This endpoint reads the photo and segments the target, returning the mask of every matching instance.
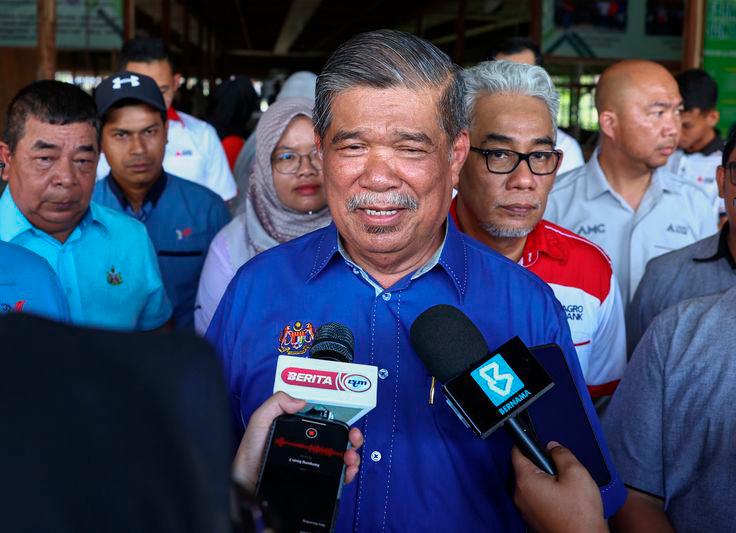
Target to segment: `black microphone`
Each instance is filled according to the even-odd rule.
[[[319,359],[347,363],[352,363],[354,355],[354,337],[352,331],[345,325],[335,322],[329,322],[319,327],[315,335],[315,339],[310,350],[310,357],[314,359]]]
[[[551,475],[557,474],[553,461],[529,430],[517,420],[516,416],[555,385],[550,377],[519,338],[515,337],[491,353],[483,336],[476,326],[461,310],[449,305],[436,305],[421,313],[411,326],[410,338],[415,351],[433,376],[443,383],[443,388],[448,404],[460,419],[480,437],[484,439],[500,426],[504,427],[521,451],[541,469]]]

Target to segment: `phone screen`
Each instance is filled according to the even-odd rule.
[[[283,531],[319,532],[332,530],[343,479],[344,463],[343,457],[348,445],[348,425],[337,421],[317,420],[297,415],[282,415],[275,420],[258,484],[257,493]]]

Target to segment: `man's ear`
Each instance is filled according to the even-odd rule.
[[[705,118],[708,125],[713,128],[717,125],[720,119],[720,114],[717,109],[713,109],[705,112]]]
[[[716,180],[718,188],[719,198],[725,198],[725,183],[726,175],[725,177],[726,172],[723,166],[719,165],[716,170]]]
[[[450,153],[451,173],[453,187],[457,188],[459,181],[459,176],[468,155],[470,147],[469,133],[468,130],[461,130],[455,139]]]
[[[605,110],[599,114],[599,123],[601,132],[605,134],[608,137],[615,140],[617,132],[618,120],[617,116],[615,112],[610,110]]]
[[[174,93],[176,93],[181,85],[182,77],[180,73],[175,73],[173,76],[173,89]]]
[[[2,179],[7,182],[9,178],[10,172],[11,162],[11,153],[8,145],[4,142],[0,142],[0,160],[5,166],[2,172]]]

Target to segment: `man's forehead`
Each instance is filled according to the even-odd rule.
[[[97,147],[97,133],[95,127],[88,122],[76,122],[68,124],[53,124],[42,121],[32,116],[26,120],[23,137],[19,141],[18,146],[32,149],[42,147],[46,145],[52,145],[62,149],[68,149],[75,150],[91,144]]]
[[[429,129],[439,129],[440,125],[437,103],[441,93],[441,88],[412,89],[404,87],[380,88],[357,86],[338,93],[332,102],[330,128],[333,132],[347,129],[351,130],[366,129],[377,127],[390,131],[403,130],[427,131]]]
[[[105,122],[105,128],[120,126],[127,124],[132,125],[139,125],[145,122],[147,127],[151,122],[163,123],[161,112],[142,102],[138,102],[116,108],[113,108],[108,111]]]
[[[554,139],[555,135],[552,118],[546,104],[538,98],[526,95],[485,95],[479,96],[476,100],[471,119],[471,132],[474,137],[485,137],[491,135],[497,140],[499,135],[505,136],[512,140],[524,141],[548,139]],[[485,139],[479,139],[475,142],[481,142]]]

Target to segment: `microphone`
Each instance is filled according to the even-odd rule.
[[[555,384],[519,338],[515,337],[490,353],[484,337],[472,321],[458,308],[448,305],[436,305],[422,312],[410,328],[410,339],[415,351],[433,376],[443,383],[443,391],[451,408],[464,424],[484,439],[502,425],[521,451],[538,467],[550,475],[557,475],[554,464],[547,452],[530,432],[516,417]]]
[[[353,363],[354,353],[354,337],[349,328],[342,324],[334,322],[324,324],[317,329],[309,357],[303,357],[282,355],[278,357],[274,388],[274,392],[283,391],[296,398],[305,400],[307,404],[300,414],[320,419],[337,420],[352,425],[376,406],[377,398],[377,366]]]

